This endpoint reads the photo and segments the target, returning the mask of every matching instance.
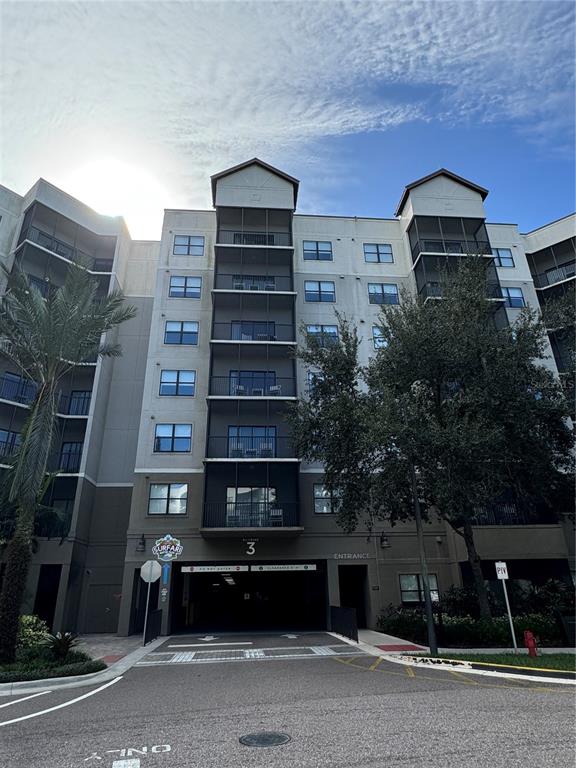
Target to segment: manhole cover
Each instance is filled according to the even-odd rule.
[[[263,732],[259,733],[255,733],[242,736],[239,740],[243,745],[251,747],[269,747],[281,745],[288,743],[291,739],[289,735],[277,732]]]

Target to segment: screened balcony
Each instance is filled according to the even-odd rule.
[[[265,398],[271,397],[278,398],[296,396],[296,382],[294,377],[278,377],[274,371],[231,371],[228,376],[211,376],[210,382],[209,396]]]
[[[239,320],[230,322],[213,322],[212,340],[227,340],[241,342],[295,342],[295,331],[292,323],[278,323],[274,321],[250,320]]]
[[[292,247],[291,222],[291,212],[284,210],[257,208],[232,208],[220,207],[218,211],[218,222],[217,245],[224,245],[258,247]]]
[[[461,262],[459,256],[451,255],[440,256],[424,254],[419,258],[414,270],[418,293],[422,299],[438,299],[442,297],[444,279],[452,273],[456,272]],[[493,263],[486,260],[485,268],[486,280],[486,297],[500,302],[503,301],[500,284],[496,268]]]
[[[293,282],[291,276],[283,275],[253,274],[247,274],[246,273],[216,273],[214,289],[221,290],[245,291],[256,292],[293,292]]]
[[[423,253],[465,255],[491,255],[491,248],[485,224],[483,219],[478,219],[454,217],[414,216],[408,230],[413,262],[417,261],[419,255]]]

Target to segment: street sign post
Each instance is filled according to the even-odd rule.
[[[145,645],[146,630],[147,626],[149,607],[150,590],[151,584],[160,578],[162,571],[161,565],[158,561],[148,560],[143,565],[140,572],[140,575],[143,581],[148,584],[146,602],[142,645]]]
[[[514,653],[518,652],[516,637],[511,612],[506,585],[506,580],[508,580],[507,562],[499,561],[495,563],[495,565],[497,578],[502,582],[505,601],[509,622],[514,648]]]

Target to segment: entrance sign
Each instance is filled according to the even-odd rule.
[[[151,560],[147,560],[141,568],[140,575],[142,579],[145,583],[152,583],[156,581],[160,578],[162,569],[160,565],[157,561]]]
[[[221,566],[213,565],[194,565],[192,566],[182,566],[181,571],[183,573],[222,573],[245,572],[249,570],[249,565],[225,565]]]
[[[173,537],[169,534],[166,534],[165,536],[157,540],[152,548],[153,554],[160,560],[164,562],[171,562],[177,559],[183,552],[183,547],[181,544],[179,539]]]
[[[366,559],[370,558],[370,553],[334,553],[333,556],[334,559],[353,560]]]
[[[500,580],[506,580],[509,578],[508,575],[507,566],[506,562],[499,561],[495,563],[495,565],[497,578]]]
[[[272,571],[316,571],[316,564],[288,564],[286,565],[254,565],[250,566],[251,572]]]
[[[499,561],[495,563],[495,565],[497,578],[501,581],[503,588],[504,595],[512,639],[513,640],[514,652],[517,653],[517,644],[510,606],[506,586],[506,580],[508,580],[507,562]]]

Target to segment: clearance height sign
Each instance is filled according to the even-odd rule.
[[[245,572],[249,571],[254,572],[287,571],[316,571],[316,564],[274,564],[272,565],[195,565],[182,567],[182,573],[226,573]]]

